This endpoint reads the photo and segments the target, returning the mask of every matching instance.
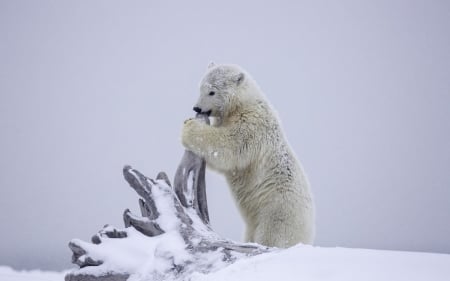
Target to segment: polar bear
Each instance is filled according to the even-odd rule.
[[[314,205],[308,182],[301,166],[286,140],[276,114],[256,83],[247,72],[237,65],[217,65],[211,64],[200,84],[200,97],[193,111],[211,116],[214,121],[212,126],[207,125],[198,119],[190,119],[185,121],[182,132],[182,142],[185,148],[204,158],[208,167],[224,175],[246,225],[245,241],[258,243],[263,245],[286,248],[299,243],[312,244],[315,233]]]

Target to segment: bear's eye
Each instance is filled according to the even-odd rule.
[[[209,91],[209,96],[214,96],[215,94],[214,90],[213,92],[212,90],[210,93]]]

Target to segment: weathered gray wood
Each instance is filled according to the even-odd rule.
[[[174,188],[177,196],[184,207],[193,207],[197,212],[199,216],[205,224],[209,225],[209,216],[207,204],[206,189],[205,176],[206,164],[204,160],[190,151],[185,151],[181,161],[176,172],[174,182]],[[209,124],[209,118],[205,115],[197,114],[196,118],[203,120],[207,124]],[[189,183],[190,179],[192,179],[192,183]],[[189,184],[193,184],[190,187]]]
[[[265,253],[273,249],[258,244],[238,243],[222,238],[212,230],[209,224],[209,219],[206,196],[205,171],[205,161],[189,151],[186,151],[177,170],[173,188],[166,174],[162,172],[157,175],[156,180],[151,179],[129,166],[124,166],[123,173],[125,179],[141,198],[138,202],[142,216],[132,214],[127,208],[123,215],[125,227],[132,227],[146,236],[153,237],[176,231],[182,238],[185,244],[179,249],[164,257],[174,265],[168,270],[153,269],[156,272],[149,272],[147,276],[153,276],[149,280],[187,280],[192,273],[197,272],[206,273],[232,263],[238,259]],[[74,239],[68,244],[73,253],[72,262],[81,268],[68,274],[64,277],[66,281],[124,281],[135,273],[110,270],[101,274],[86,273],[83,269],[89,267],[89,269],[101,268],[105,261],[93,258],[95,251],[102,252],[102,242],[108,240],[110,244],[116,239],[128,239],[127,229],[117,229],[110,226],[106,226],[91,238],[92,242],[97,247],[86,247],[86,242]],[[187,251],[191,258],[180,264],[174,264],[174,257],[180,252]],[[217,259],[221,264],[212,266],[211,261],[211,255],[222,258]],[[176,223],[167,224],[161,223],[162,217]],[[158,203],[172,208],[158,209]],[[197,116],[207,122],[207,117]]]

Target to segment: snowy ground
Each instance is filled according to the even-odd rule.
[[[402,280],[413,281],[419,280],[430,281],[450,280],[450,255],[426,253],[340,248],[324,248],[299,245],[283,251],[266,254],[240,261],[226,268],[208,275],[197,274],[193,276],[192,280],[201,281],[242,280],[252,281],[277,280],[297,280],[320,281],[329,280],[337,281],[362,280],[366,281],[377,280],[393,280],[398,281]],[[63,281],[65,273],[37,271],[15,271],[8,267],[0,266],[0,281],[7,281]]]
[[[323,248],[300,245],[277,253],[271,253],[255,257],[251,259],[242,261],[205,277],[200,275],[193,280],[209,281],[232,280],[281,280],[285,281],[294,280],[322,281],[327,280],[339,281],[360,280],[368,281],[393,280],[398,281],[402,280],[413,281],[420,280],[427,281],[450,280],[450,255],[423,253],[341,248]]]
[[[65,272],[55,272],[35,270],[29,271],[15,271],[9,267],[4,266],[0,266],[0,281],[60,281],[64,280]]]

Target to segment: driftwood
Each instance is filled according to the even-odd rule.
[[[173,188],[166,174],[162,172],[157,175],[156,180],[151,179],[129,166],[124,167],[123,172],[125,179],[140,197],[139,204],[141,216],[134,215],[128,209],[124,212],[123,217],[126,228],[122,229],[106,226],[92,237],[92,243],[85,242],[77,239],[73,240],[68,244],[73,253],[72,262],[80,267],[65,276],[65,281],[114,281],[135,280],[189,280],[193,273],[209,273],[229,265],[239,259],[257,255],[274,249],[252,243],[238,243],[222,238],[210,228],[206,196],[205,173],[205,161],[189,151],[186,151],[177,170]],[[141,262],[142,266],[127,266],[127,261],[134,258]],[[138,249],[132,243],[128,246],[127,242],[136,240],[140,241]],[[120,258],[126,259],[122,264]]]

